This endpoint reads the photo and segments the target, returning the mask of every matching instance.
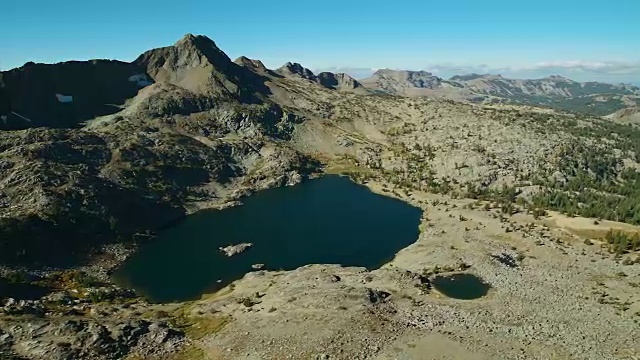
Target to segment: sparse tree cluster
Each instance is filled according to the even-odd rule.
[[[611,229],[606,235],[605,239],[609,247],[609,249],[612,253],[621,254],[628,251],[635,251],[640,250],[640,233],[636,232],[630,233],[624,231]]]

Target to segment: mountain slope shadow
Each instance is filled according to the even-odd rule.
[[[85,121],[119,112],[137,95],[139,90],[155,83],[169,83],[177,86],[172,93],[186,90],[199,102],[205,105],[195,107],[191,112],[203,111],[213,107],[221,101],[237,101],[248,104],[263,104],[272,93],[265,83],[269,79],[264,75],[233,62],[206,36],[187,34],[174,45],[147,51],[130,63],[112,60],[71,61],[54,64],[38,64],[30,62],[21,67],[0,73],[0,130],[13,130],[37,127],[70,128],[80,126]]]

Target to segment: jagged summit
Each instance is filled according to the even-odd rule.
[[[145,68],[147,73],[157,82],[167,81],[197,93],[213,91],[221,95],[230,95],[238,91],[238,86],[232,81],[226,81],[226,76],[237,77],[235,66],[227,55],[216,46],[215,42],[205,36],[188,34],[171,46],[154,49],[145,52],[136,59],[134,63]]]
[[[268,70],[264,64],[259,60],[253,59],[248,58],[244,56],[241,56],[235,60],[234,61],[237,65],[246,66],[256,70],[264,71]]]
[[[260,75],[235,63],[221,50],[217,46],[208,36],[188,34],[171,46],[149,50],[136,59],[134,63],[146,69],[147,73],[157,82],[168,82],[197,94],[222,99],[236,99],[246,102],[258,102],[269,92],[260,79]]]
[[[316,83],[323,87],[334,90],[345,91],[351,92],[357,89],[360,93],[366,93],[367,91],[362,85],[362,84],[347,74],[343,73],[322,72],[316,75],[309,69],[298,63],[288,62],[276,70],[276,73],[288,78],[295,79],[305,79]]]
[[[316,81],[317,77],[311,70],[305,67],[298,63],[288,62],[276,70],[276,72],[286,77],[297,76],[304,78],[309,80]]]
[[[353,90],[357,89],[362,88],[362,85],[355,79],[349,75],[344,73],[321,72],[317,76],[318,82],[323,86],[331,89],[342,90]]]
[[[188,53],[198,53],[206,57],[208,61],[215,65],[224,67],[227,66],[231,63],[231,59],[219,48],[213,40],[203,35],[186,34],[184,37],[175,43],[174,47],[180,51]]]

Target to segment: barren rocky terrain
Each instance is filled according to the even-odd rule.
[[[623,123],[635,123],[637,124],[640,120],[640,109],[637,107],[628,107],[607,116],[611,120]]]
[[[406,97],[362,90],[359,83],[342,75],[314,74],[295,63],[273,72],[256,60],[243,58],[233,62],[207,37],[188,35],[173,46],[148,51],[132,63],[109,63],[108,68],[122,66],[110,75],[135,83],[136,92],[116,92],[120,105],[104,109],[113,93],[82,99],[83,83],[59,90],[49,80],[35,93],[15,91],[21,75],[34,70],[57,73],[57,65],[29,64],[0,78],[0,85],[12,104],[36,103],[39,111],[28,114],[34,125],[14,115],[6,119],[0,138],[0,258],[2,264],[0,326],[0,357],[12,359],[611,359],[640,358],[640,241],[640,179],[636,170],[640,159],[640,129],[599,117],[520,105],[488,104],[431,97]],[[234,206],[245,196],[266,188],[294,184],[324,173],[344,174],[382,194],[397,197],[424,209],[420,237],[379,270],[314,264],[291,271],[254,271],[222,290],[189,303],[153,304],[111,284],[107,272],[162,228],[198,209]],[[491,287],[487,295],[470,301],[450,298],[432,287],[435,277],[459,273],[475,274]],[[55,101],[57,91],[78,100],[84,110],[68,122],[46,114],[73,111],[73,103]],[[79,62],[72,66],[90,72],[104,66],[101,62]],[[8,291],[27,286],[31,296],[19,297]],[[28,109],[14,108],[14,112],[24,115]]]
[[[377,270],[321,265],[312,265],[290,272],[254,272],[224,291],[185,306],[182,310],[194,319],[220,318],[229,320],[215,335],[204,336],[193,345],[212,358],[253,358],[418,359],[606,359],[610,358],[631,359],[637,355],[638,320],[634,314],[640,306],[640,293],[633,283],[638,276],[637,266],[626,266],[615,262],[597,246],[589,246],[569,233],[529,216],[500,219],[496,210],[468,209],[472,201],[458,200],[417,192],[404,198],[426,209],[422,234],[417,242],[399,253],[392,262]],[[475,300],[454,300],[428,288],[426,279],[435,272],[453,273],[461,270],[481,276],[492,286],[488,296]],[[515,260],[511,265],[499,261],[501,255]],[[371,183],[373,190],[382,191],[382,184]]]

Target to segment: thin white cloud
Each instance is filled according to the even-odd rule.
[[[640,75],[640,62],[588,62],[575,60],[572,61],[541,62],[529,67],[523,67],[524,70],[563,69],[573,71],[577,71],[598,73],[621,74]]]

